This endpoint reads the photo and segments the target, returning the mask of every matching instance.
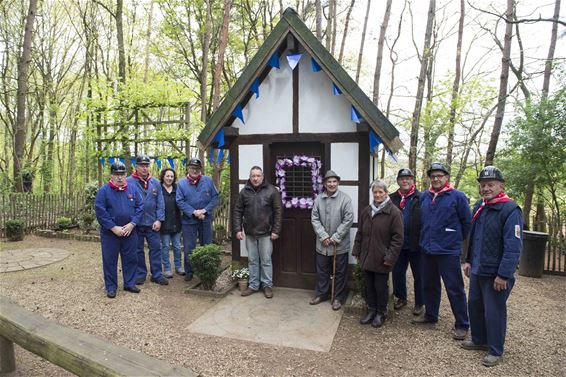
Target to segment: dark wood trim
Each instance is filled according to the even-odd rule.
[[[264,141],[263,146],[262,154],[263,162],[264,178],[268,182],[273,184],[275,182],[270,182],[270,178],[272,175],[271,157],[270,148],[270,144]]]
[[[360,185],[360,181],[358,180],[341,180],[339,184],[341,185],[339,186],[356,186]],[[338,171],[337,173],[339,175],[340,175]]]
[[[299,134],[299,65],[297,65],[292,73],[292,89],[293,93],[292,110],[292,118],[293,134]]]
[[[369,133],[365,132],[366,133],[359,133],[358,136],[359,143],[358,148],[358,161],[359,169],[358,176],[359,180],[358,199],[358,215],[360,215],[362,211],[369,203],[369,175],[370,171],[369,160],[369,150],[368,141]]]
[[[230,216],[232,216],[234,209],[236,203],[239,195],[239,163],[238,144],[237,139],[230,145],[230,157],[231,155],[230,172],[231,181],[230,186]],[[235,235],[233,234],[232,229],[229,229],[230,234],[232,234],[232,260],[241,260],[240,249],[240,241],[236,239]],[[229,222],[232,224],[232,221]]]
[[[331,142],[329,141],[325,141],[324,144],[324,160],[326,164],[326,166],[323,165],[321,173],[323,177],[328,170],[332,169],[331,162]]]
[[[258,144],[280,142],[319,142],[323,143],[340,142],[359,142],[360,134],[356,133],[352,133],[331,133],[327,134],[309,133],[292,134],[252,135],[240,135],[237,139],[239,144]]]

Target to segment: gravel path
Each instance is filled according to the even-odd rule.
[[[330,353],[322,353],[188,333],[188,325],[216,303],[216,299],[183,294],[184,282],[176,275],[168,287],[145,283],[139,296],[119,291],[117,299],[107,300],[103,287],[99,245],[94,243],[29,237],[17,243],[0,243],[0,249],[27,248],[37,246],[59,248],[69,251],[71,255],[61,262],[32,270],[0,274],[0,293],[30,310],[63,324],[110,340],[115,343],[169,362],[191,368],[204,376],[390,376],[566,376],[566,277],[546,276],[541,279],[519,277],[509,300],[509,320],[505,359],[498,367],[487,369],[481,365],[482,352],[462,351],[449,335],[453,321],[445,294],[441,307],[441,320],[435,327],[418,327],[409,323],[411,316],[409,306],[395,315],[379,330],[359,325],[357,316],[344,314]],[[17,371],[10,376],[66,376],[71,374],[18,347],[16,348]]]

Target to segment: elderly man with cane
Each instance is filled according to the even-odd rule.
[[[317,281],[314,298],[310,301],[310,305],[316,305],[329,299],[330,292],[333,310],[339,310],[346,299],[348,294],[347,279],[348,258],[350,247],[350,231],[353,221],[353,208],[350,197],[338,189],[340,178],[335,172],[329,169],[324,178],[324,185],[325,191],[316,198],[314,204],[311,215],[311,222],[317,237],[316,244],[316,259]],[[332,280],[332,288],[329,288],[331,268],[333,273]]]

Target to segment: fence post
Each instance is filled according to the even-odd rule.
[[[15,371],[16,367],[15,362],[14,343],[11,341],[1,336],[0,337],[0,373],[9,373]]]

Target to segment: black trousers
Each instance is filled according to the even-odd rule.
[[[329,299],[331,294],[331,286],[330,277],[332,273],[333,260],[333,256],[326,256],[316,253],[316,260],[317,282],[315,290],[315,295],[320,297],[324,300]],[[348,294],[347,278],[348,258],[348,253],[336,254],[336,265],[335,288],[335,299],[339,300],[342,304],[345,302]]]
[[[380,313],[387,313],[387,308],[389,292],[388,285],[389,273],[380,273],[364,270],[366,289],[366,300],[369,311],[376,311]]]

